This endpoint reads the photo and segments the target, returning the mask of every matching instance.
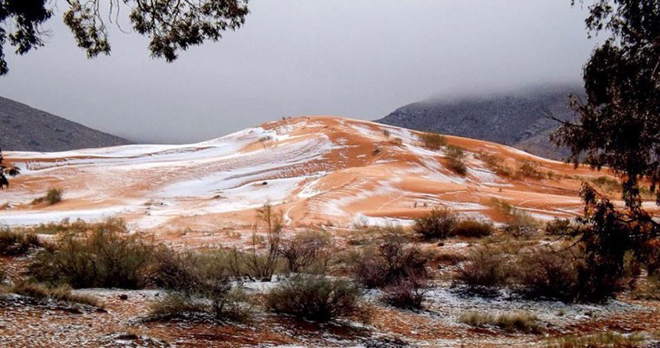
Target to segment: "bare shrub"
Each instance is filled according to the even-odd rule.
[[[540,223],[528,213],[519,209],[507,202],[496,199],[492,199],[492,204],[504,218],[507,225],[505,231],[516,237],[520,237],[527,236],[537,231]]]
[[[247,303],[247,297],[241,289],[228,287],[219,292],[210,292],[202,296],[192,295],[188,295],[178,292],[170,292],[160,300],[153,303],[150,312],[152,320],[193,319],[211,317],[216,320],[246,323],[250,321],[252,314],[252,306]]]
[[[540,325],[536,316],[527,312],[504,313],[497,315],[481,312],[473,311],[469,311],[462,314],[459,321],[468,325],[476,327],[495,327],[509,333],[517,332],[538,334],[542,332]]]
[[[284,282],[273,289],[266,297],[266,304],[269,310],[278,313],[291,315],[298,318],[321,322],[326,322],[341,317],[346,317],[354,314],[358,311],[360,295],[357,287],[349,281],[341,279],[332,280],[321,276],[306,276],[298,275]]]
[[[465,290],[470,293],[485,295],[490,295],[508,283],[509,279],[509,270],[508,261],[501,251],[490,247],[485,247],[474,251],[470,256],[468,261],[459,266],[454,280],[455,284],[466,286]]]
[[[422,238],[431,240],[434,239],[443,239],[450,236],[457,222],[457,216],[449,209],[444,208],[440,209],[434,209],[427,215],[421,218],[415,219],[413,227],[414,232],[422,236]]]
[[[447,146],[447,158],[449,169],[461,176],[465,176],[467,173],[467,168],[464,162],[465,154],[463,148],[458,146],[453,146],[449,145],[451,146]]]
[[[287,264],[287,268],[289,272],[297,273],[303,271],[313,273],[325,273],[330,258],[329,249],[331,245],[331,236],[327,233],[315,231],[307,231],[298,234],[290,240],[283,243],[280,251]]]
[[[423,301],[426,292],[423,285],[420,282],[413,280],[403,281],[385,288],[383,294],[380,298],[381,301],[392,306],[402,309],[413,310],[418,310],[423,308]]]
[[[519,162],[519,167],[516,173],[516,178],[529,178],[537,180],[540,180],[544,178],[544,174],[539,170],[539,165],[537,162],[530,160],[523,160]]]
[[[250,251],[244,252],[234,249],[228,261],[230,269],[236,278],[246,278],[251,281],[270,281],[278,266],[281,241],[281,235],[283,228],[283,215],[281,211],[276,211],[270,204],[266,204],[257,210],[257,224],[252,236],[252,246]],[[260,237],[257,233],[257,228],[261,225],[265,230],[266,236],[264,241],[266,249],[266,253],[260,253],[257,251],[260,243]]]
[[[430,150],[438,150],[442,148],[442,147],[446,145],[446,140],[444,136],[436,133],[420,133],[419,137],[424,147]]]
[[[24,254],[31,249],[40,247],[41,243],[35,234],[16,232],[7,227],[0,229],[0,255],[19,255]]]
[[[425,279],[429,277],[426,267],[429,261],[428,257],[418,247],[404,247],[401,241],[390,241],[384,243],[375,250],[367,250],[358,255],[353,267],[353,272],[356,280],[368,288],[380,288],[397,284],[404,281],[414,279]]]
[[[493,225],[488,222],[484,222],[472,219],[462,220],[457,223],[453,229],[451,234],[454,236],[472,238],[480,238],[488,236],[492,234],[494,229]]]
[[[65,283],[75,288],[92,288],[92,287],[137,289],[145,285],[144,272],[154,251],[154,247],[146,243],[137,235],[128,235],[124,232],[119,232],[107,230],[102,225],[89,235],[82,235],[66,234],[60,237],[54,245],[49,245],[38,253],[29,267],[30,274],[39,281],[55,284]]]
[[[564,301],[574,301],[579,295],[580,288],[578,282],[578,261],[575,259],[570,251],[556,251],[548,247],[534,248],[530,253],[522,255],[518,263],[517,271],[515,277],[519,286],[519,291],[529,297],[536,298],[541,298],[556,299]]]
[[[495,154],[491,153],[484,152],[480,152],[476,154],[476,158],[484,162],[488,167],[490,169],[496,174],[503,177],[509,177],[513,176],[512,170],[504,164],[505,160],[501,157]]]

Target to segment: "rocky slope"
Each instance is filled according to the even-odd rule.
[[[128,140],[98,131],[79,124],[0,96],[0,149],[5,150],[28,151],[61,151],[85,148],[94,148],[129,144]]]
[[[569,120],[575,116],[568,106],[568,95],[581,92],[581,88],[576,86],[558,86],[532,89],[515,93],[479,98],[469,98],[457,100],[431,99],[410,104],[402,107],[376,122],[423,131],[431,131],[496,142],[512,146],[525,151],[548,158],[561,159],[568,154],[566,149],[558,149],[549,140],[549,135],[559,124],[543,116],[546,109],[560,119]]]

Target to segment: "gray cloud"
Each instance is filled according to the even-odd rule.
[[[399,106],[435,95],[461,95],[485,93],[547,83],[579,82],[581,67],[596,43],[587,39],[583,22],[585,10],[571,6],[568,0],[537,1],[523,0],[409,0],[354,1],[253,0],[246,25],[238,31],[228,33],[219,42],[191,48],[172,64],[149,58],[146,39],[136,34],[125,34],[115,28],[111,33],[112,56],[87,60],[59,18],[53,18],[47,26],[53,32],[45,47],[20,58],[9,54],[10,75],[0,78],[0,94],[98,129],[137,140],[153,142],[189,142],[209,139],[280,117],[321,114],[370,119],[382,117]]]

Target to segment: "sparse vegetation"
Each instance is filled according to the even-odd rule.
[[[454,227],[451,233],[452,236],[472,238],[482,238],[488,236],[492,234],[494,230],[493,224],[489,222],[474,220],[475,219],[459,220]]]
[[[383,294],[380,298],[381,301],[387,304],[401,309],[414,310],[418,310],[423,308],[423,302],[426,291],[425,291],[424,286],[415,280],[398,282],[398,284],[387,287],[383,290]]]
[[[554,340],[546,344],[545,348],[639,348],[644,347],[645,340],[643,335],[637,334],[621,334],[609,331],[610,332],[601,333],[594,335],[569,336]]]
[[[61,286],[54,288],[50,288],[43,285],[22,281],[13,286],[9,291],[9,292],[32,298],[38,301],[47,301],[51,300],[55,301],[82,304],[102,308],[102,304],[97,299],[89,296],[73,294],[70,287],[66,286]]]
[[[281,211],[275,211],[273,207],[269,204],[265,204],[263,207],[257,210],[257,220],[258,224],[256,228],[260,225],[265,229],[266,237],[262,240],[266,248],[266,254],[256,252],[260,243],[260,237],[255,229],[252,236],[252,242],[251,251],[243,252],[235,248],[232,252],[228,261],[229,267],[234,276],[239,279],[246,278],[252,281],[270,281],[279,264],[280,247],[281,241],[281,233],[283,229],[283,220]]]
[[[516,178],[529,178],[537,180],[540,180],[544,178],[544,174],[539,170],[539,165],[537,162],[530,160],[519,160],[519,167],[516,173]]]
[[[443,208],[439,209],[434,209],[426,216],[414,220],[413,231],[418,234],[423,238],[428,240],[448,238],[451,234],[458,221],[457,216],[449,208]]]
[[[59,188],[52,188],[47,191],[47,192],[45,196],[37,198],[32,201],[32,204],[35,205],[39,204],[46,203],[49,205],[53,205],[62,201],[63,194],[63,190]]]
[[[467,173],[467,167],[464,162],[465,157],[465,153],[463,147],[448,145],[447,148],[446,153],[449,169],[455,173],[461,176],[465,176]]]
[[[331,246],[331,236],[327,233],[315,231],[309,231],[300,233],[290,240],[283,243],[280,252],[286,261],[288,272],[298,273],[304,271],[307,273],[324,273],[327,268],[330,257],[329,247]]]
[[[527,312],[504,313],[497,315],[474,311],[469,311],[462,314],[459,320],[461,322],[474,327],[493,327],[498,328],[506,332],[511,333],[517,332],[538,334],[542,332],[539,322],[537,317]]]
[[[67,234],[63,235],[52,245],[48,245],[38,253],[29,268],[32,276],[39,281],[51,284],[68,284],[75,288],[91,288],[96,287],[136,289],[144,286],[144,272],[154,252],[154,247],[144,242],[136,235],[127,235],[125,231],[119,232],[112,228],[117,228],[121,230],[122,226],[101,224],[89,235],[82,235]]]
[[[436,151],[440,149],[446,145],[446,140],[444,136],[436,133],[422,133],[418,135],[422,143],[423,147],[427,148],[427,149]]]
[[[484,247],[474,251],[470,256],[467,262],[460,265],[454,280],[455,285],[462,285],[468,293],[488,296],[494,293],[504,286],[508,284],[510,277],[510,270],[507,259],[501,251],[492,247]]]
[[[505,165],[505,160],[501,157],[495,154],[491,153],[484,152],[480,152],[476,154],[476,158],[484,162],[493,172],[499,176],[504,177],[512,177],[513,175],[512,171],[509,167]]]
[[[379,246],[376,250],[372,249],[363,250],[354,260],[353,271],[356,280],[367,288],[381,288],[398,284],[405,281],[420,281],[429,277],[427,266],[429,259],[420,249],[414,246],[410,247],[406,247],[399,241],[388,241]]]
[[[41,243],[35,234],[22,232],[16,232],[7,226],[0,229],[0,255],[19,255],[24,254],[30,250],[41,246]]]
[[[340,279],[329,279],[322,276],[310,276],[298,275],[280,284],[266,296],[266,305],[268,309],[276,313],[291,315],[297,318],[321,322],[326,322],[337,318],[350,316],[358,312],[360,295],[357,287],[348,280]]]
[[[507,224],[505,230],[512,235],[518,237],[527,236],[537,231],[539,224],[537,220],[532,217],[529,213],[521,210],[505,201],[495,199],[492,199],[492,204],[503,217]]]
[[[559,251],[546,247],[537,247],[529,253],[525,254],[516,262],[519,264],[513,277],[517,280],[518,291],[532,298],[555,299],[570,302],[574,300],[580,296],[579,275],[579,262],[574,256],[577,252],[573,253],[569,250],[563,250]]]

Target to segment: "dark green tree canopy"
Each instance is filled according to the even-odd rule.
[[[9,187],[9,183],[6,176],[15,176],[19,174],[20,170],[19,168],[14,166],[10,164],[5,163],[4,158],[0,148],[0,189],[4,189],[5,187]]]
[[[570,160],[577,164],[580,160],[598,169],[606,165],[624,177],[623,195],[627,205],[635,209],[641,207],[639,181],[644,178],[650,179],[652,192],[660,180],[660,0],[594,0],[588,4],[589,15],[585,22],[590,36],[600,34],[608,35],[604,43],[594,50],[583,71],[586,100],[580,100],[576,97],[572,97],[572,105],[579,115],[579,121],[575,123],[565,123],[552,135],[555,142],[570,148],[572,152]]]
[[[150,39],[149,49],[153,57],[165,58],[169,63],[177,58],[177,52],[202,43],[206,40],[218,41],[224,31],[237,29],[243,24],[248,13],[247,0],[85,0],[66,0],[63,20],[73,33],[78,45],[86,51],[88,57],[92,58],[100,54],[110,54],[111,48],[109,41],[107,23],[118,20],[121,8],[127,8],[130,22],[134,30]],[[0,0],[0,75],[5,75],[8,71],[4,53],[6,43],[16,48],[17,54],[24,54],[43,45],[45,33],[40,29],[42,24],[52,17],[53,11],[46,0]]]

